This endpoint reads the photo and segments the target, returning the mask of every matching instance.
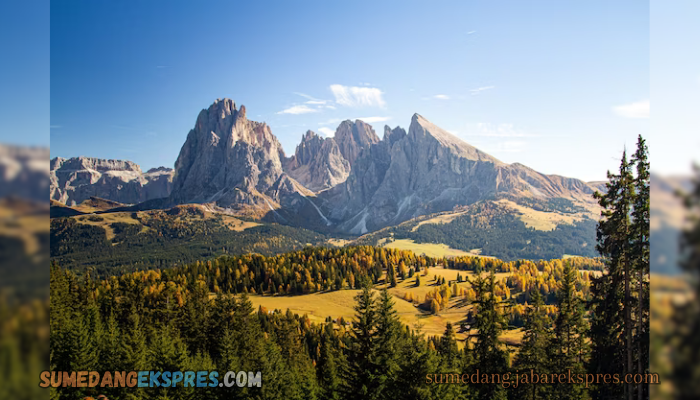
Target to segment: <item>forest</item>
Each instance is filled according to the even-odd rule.
[[[80,275],[55,263],[51,266],[51,369],[55,371],[86,370],[239,370],[262,371],[262,388],[149,388],[145,389],[51,388],[51,398],[75,398],[105,394],[111,399],[130,398],[188,399],[193,398],[384,399],[587,399],[648,397],[648,384],[635,385],[525,384],[506,388],[503,384],[468,385],[426,381],[430,374],[503,374],[532,369],[542,374],[562,372],[602,374],[648,373],[649,297],[649,225],[648,166],[645,143],[640,136],[637,150],[630,161],[624,153],[618,174],[610,173],[606,194],[594,194],[604,212],[597,228],[599,258],[540,261],[503,261],[473,257],[439,260],[394,250],[362,246],[337,249],[311,248],[276,256],[251,255],[225,256],[172,268],[130,272],[103,277],[88,267]],[[372,288],[383,281],[385,288],[401,280],[413,280],[418,285],[435,285],[426,297],[441,306],[443,297],[462,296],[471,306],[469,320],[474,333],[460,344],[454,335],[458,328],[448,323],[442,336],[427,336],[401,323],[395,308],[396,299],[385,289],[376,293]],[[296,296],[316,291],[356,289],[354,319],[344,324],[330,318],[324,323],[313,323],[308,317],[281,310],[253,309],[249,295]],[[456,282],[432,281],[426,271],[438,263],[460,271],[457,280],[466,280],[470,289],[455,293]],[[499,336],[510,327],[516,314],[526,334],[517,350],[503,344]],[[497,279],[497,271],[508,271],[507,279]]]
[[[134,213],[131,218],[137,220],[140,224],[116,222],[109,225],[115,236],[108,238],[104,227],[81,223],[71,218],[55,218],[51,220],[50,251],[52,260],[78,271],[92,266],[98,274],[105,275],[142,269],[161,268],[184,264],[224,254],[258,253],[269,255],[302,248],[308,245],[320,245],[327,239],[325,235],[303,229],[274,224],[259,225],[240,231],[230,230],[219,218],[201,220],[177,218],[167,214],[154,218],[145,219]],[[89,218],[104,218],[98,215]]]

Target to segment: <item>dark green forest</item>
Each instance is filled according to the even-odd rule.
[[[303,229],[274,224],[268,224],[257,226],[241,231],[229,230],[219,219],[197,220],[189,220],[185,224],[173,218],[150,218],[141,222],[149,229],[142,231],[141,225],[118,222],[110,225],[115,235],[111,240],[107,238],[105,229],[98,226],[80,223],[71,218],[55,218],[51,220],[50,249],[52,260],[72,269],[80,271],[92,266],[98,274],[103,275],[140,269],[163,268],[189,263],[223,254],[234,254],[257,253],[268,255],[277,254],[302,248],[309,245],[321,245],[327,239],[325,235]],[[102,218],[98,215],[92,218]]]

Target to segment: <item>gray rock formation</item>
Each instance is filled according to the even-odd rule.
[[[285,163],[285,170],[292,177],[307,188],[315,192],[321,191],[337,185],[345,181],[350,173],[350,163],[341,153],[336,141],[332,138],[323,138],[309,130],[302,138],[301,143],[297,146],[295,154]]]
[[[337,129],[334,138],[335,142],[337,143],[341,153],[348,161],[352,167],[359,156],[363,149],[369,148],[372,144],[377,144],[380,140],[370,125],[360,120],[354,122],[347,120],[341,123]]]
[[[68,159],[57,157],[50,161],[50,199],[69,205],[78,204],[91,197],[98,197],[127,204],[134,204],[157,198],[167,197],[170,193],[172,185],[172,169],[164,168],[151,169],[144,174],[138,165],[130,161],[111,160],[83,157],[76,157]]]
[[[296,210],[305,207],[305,196],[314,194],[284,172],[283,165],[285,158],[284,152],[277,138],[272,134],[268,125],[248,120],[244,105],[239,110],[231,99],[216,100],[209,108],[200,112],[194,128],[189,133],[175,164],[175,174],[172,193],[169,200],[172,204],[195,203],[214,203],[219,206],[237,212],[260,216],[283,208]]]
[[[512,196],[586,198],[594,191],[591,187],[579,180],[541,174],[520,164],[506,164],[466,143],[428,121],[420,115],[414,114],[407,134],[399,128],[392,130],[385,128],[384,141],[374,144],[357,159],[346,182],[323,194],[324,210],[341,231],[357,234],[361,234],[387,226],[396,224],[417,216],[435,212],[450,210],[459,205],[466,205],[501,194],[507,194]]]
[[[303,136],[301,142],[297,147],[295,153],[284,165],[285,171],[300,183],[314,192],[322,191],[344,182],[347,178],[353,165],[363,151],[368,150],[371,146],[380,142],[371,126],[360,120],[353,121],[347,120],[341,123],[337,129],[334,137],[322,138],[310,130]]]

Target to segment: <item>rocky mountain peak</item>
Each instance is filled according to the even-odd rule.
[[[320,137],[313,131],[309,130],[307,130],[307,131],[302,137],[302,143],[313,140]]]
[[[299,192],[297,183],[286,183],[289,179],[283,169],[283,163],[287,163],[281,144],[273,134],[267,124],[248,120],[244,105],[237,109],[232,99],[216,100],[209,108],[201,111],[194,127],[189,133],[175,164],[175,177],[169,202],[174,204],[191,203],[208,203],[213,202],[225,208],[246,209],[259,215],[280,207],[287,197]]]
[[[321,149],[325,139],[319,136],[315,132],[308,130],[302,137],[300,144],[296,148],[293,158],[296,161],[295,166],[299,166],[309,164]]]
[[[397,127],[392,130],[388,125],[385,125],[384,131],[384,135],[382,141],[386,142],[390,147],[396,142],[402,139],[406,136],[406,132],[403,128]]]
[[[285,164],[285,171],[296,180],[307,188],[313,191],[319,191],[327,189],[343,182],[347,177],[350,171],[350,165],[341,152],[339,147],[334,138],[324,138],[309,130],[303,135],[300,143],[296,148],[295,155]]]
[[[358,119],[354,123],[350,120],[346,120],[341,123],[337,129],[334,138],[339,147],[340,151],[352,166],[357,159],[363,149],[369,148],[373,144],[379,143],[380,139],[376,134],[373,128],[368,124]]]
[[[408,133],[408,137],[413,141],[417,143],[422,143],[427,146],[436,145],[445,149],[463,158],[476,161],[490,162],[497,165],[503,165],[504,163],[492,156],[472,146],[445,130],[437,126],[419,114],[415,113],[412,118]]]

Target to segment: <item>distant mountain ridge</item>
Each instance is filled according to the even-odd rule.
[[[98,197],[128,204],[134,204],[157,198],[168,196],[172,187],[172,176],[173,170],[165,167],[154,168],[144,173],[138,165],[130,161],[118,160],[109,160],[87,157],[74,157],[68,159],[57,157],[50,161],[50,199],[69,205],[79,204],[93,197]]]
[[[236,107],[232,99],[220,99],[200,112],[182,147],[173,171],[159,170],[142,174],[135,164],[82,160],[82,170],[94,171],[106,175],[103,192],[97,193],[87,183],[97,187],[93,172],[65,173],[69,168],[52,168],[52,198],[60,201],[68,199],[65,182],[86,182],[85,188],[73,191],[127,203],[138,197],[128,186],[128,182],[141,180],[123,177],[142,176],[146,181],[148,173],[171,174],[171,191],[161,190],[163,199],[153,204],[165,207],[190,203],[210,204],[223,212],[305,227],[358,235],[400,223],[409,219],[499,197],[545,199],[566,198],[581,204],[592,204],[591,194],[598,188],[577,179],[539,173],[521,164],[507,164],[463,141],[416,113],[412,118],[409,129],[385,127],[383,138],[379,138],[370,125],[358,120],[341,122],[333,137],[324,138],[310,131],[306,132],[291,158],[286,156],[279,141],[267,124],[247,119],[245,106]],[[110,179],[122,186],[120,190],[108,189]],[[64,165],[72,164],[63,160],[55,162]],[[105,171],[100,172],[100,165],[105,165]],[[57,182],[54,189],[54,174]]]
[[[323,209],[342,231],[357,234],[362,234],[402,222],[421,215],[450,210],[456,207],[494,198],[501,194],[519,197],[548,198],[562,197],[590,203],[594,188],[581,180],[539,173],[521,164],[507,164],[459,139],[418,114],[414,114],[408,132],[404,134],[400,127],[393,130],[385,127],[385,140],[374,145],[360,157],[345,183],[323,194]]]

